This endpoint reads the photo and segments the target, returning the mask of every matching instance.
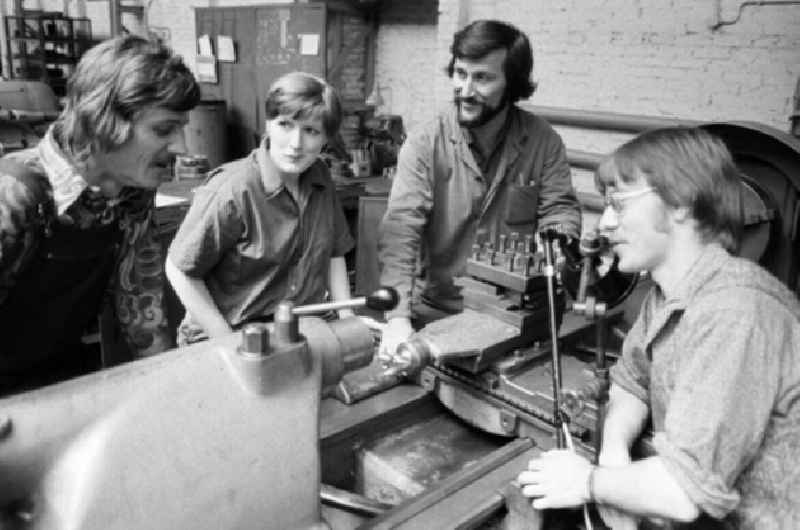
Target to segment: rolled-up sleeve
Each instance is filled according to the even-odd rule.
[[[655,433],[654,444],[669,471],[696,505],[714,518],[722,518],[738,505],[740,497],[734,486],[735,481],[756,455],[764,437],[780,378],[780,346],[766,329],[742,323],[755,321],[754,315],[728,308],[701,307],[693,311],[694,315],[685,323],[693,331],[681,347],[679,375],[664,420],[663,431]]]
[[[432,140],[425,133],[409,139],[402,147],[398,156],[398,166],[389,199],[386,213],[381,223],[379,239],[379,260],[381,268],[381,285],[395,288],[399,296],[399,302],[396,309],[386,314],[387,318],[398,317],[409,317],[411,313],[411,298],[423,231],[428,220],[433,201],[432,184]]]
[[[217,265],[226,251],[235,245],[242,233],[242,224],[236,202],[230,193],[223,193],[221,188],[206,186],[197,189],[191,206],[170,246],[168,256],[172,263],[180,270],[191,277],[202,278]]]

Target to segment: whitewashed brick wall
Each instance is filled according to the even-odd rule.
[[[285,0],[153,0],[148,11],[148,25],[168,29],[171,47],[182,56],[190,67],[194,69],[194,60],[196,53],[195,8],[201,7],[229,7],[286,3],[290,3]]]
[[[379,53],[378,83],[394,85],[392,111],[403,115],[407,124],[413,127],[420,122],[419,107],[432,108],[447,104],[452,96],[449,82],[441,72],[449,57],[448,50],[454,31],[465,23],[480,18],[496,18],[513,23],[528,33],[533,43],[535,59],[535,78],[540,84],[531,101],[540,105],[703,120],[753,120],[787,131],[793,93],[800,73],[800,5],[747,6],[738,22],[713,30],[708,26],[715,21],[715,0],[439,0],[439,21],[436,34],[415,32],[410,28],[382,28]],[[600,152],[610,150],[627,135],[598,135],[576,129],[560,129],[569,147]],[[740,1],[720,0],[722,20],[735,19]],[[439,77],[432,82],[416,75],[431,70]],[[405,85],[412,85],[410,97],[399,94]],[[434,86],[434,90],[421,90],[419,84]],[[417,82],[400,82],[406,77],[416,78]],[[436,47],[436,55],[429,53],[432,45]],[[435,55],[436,65],[428,64]]]
[[[377,110],[382,113],[400,114],[406,124],[423,123],[435,113],[434,93],[437,86],[437,80],[445,76],[437,59],[436,26],[402,25],[381,27],[378,33],[376,64],[376,77],[384,104]],[[403,43],[414,43],[412,47]]]
[[[480,18],[495,18],[512,22],[531,36],[535,58],[535,78],[540,84],[531,101],[538,105],[706,120],[753,120],[787,131],[793,93],[800,73],[800,4],[746,6],[738,22],[712,30],[709,26],[718,19],[717,4],[723,20],[735,20],[742,0],[440,0],[438,25],[383,24],[378,33],[376,75],[385,104],[380,110],[402,115],[407,126],[413,128],[452,99],[449,81],[441,71],[447,63],[453,33],[468,22]],[[149,0],[148,24],[168,29],[171,45],[192,67],[195,49],[194,8],[282,3],[278,0]],[[90,16],[96,36],[108,35],[108,3],[83,0],[26,0],[26,7],[63,10],[74,16]],[[628,136],[624,135],[600,135],[574,128],[559,128],[569,147],[600,152],[609,151]],[[10,15],[14,0],[0,0],[0,9]]]

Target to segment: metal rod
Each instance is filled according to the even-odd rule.
[[[591,111],[532,105],[522,103],[521,107],[545,119],[552,124],[585,128],[635,133],[666,127],[685,126],[691,127],[700,125],[704,122],[694,120],[625,114],[599,111]]]
[[[555,271],[553,251],[553,236],[549,233],[544,233],[543,238],[545,253],[545,267],[544,271],[546,279],[548,304],[548,312],[551,340],[552,362],[553,406],[553,413],[556,430],[556,444],[558,448],[563,448],[565,442],[561,426],[563,422],[560,397],[562,385],[561,376],[561,362],[558,344],[558,336],[555,299]]]
[[[341,301],[312,304],[296,307],[293,310],[293,314],[298,315],[304,315],[320,313],[324,313],[333,310],[361,307],[366,305],[366,297],[360,297]]]
[[[604,314],[604,310],[596,313],[596,319],[595,323],[596,329],[596,363],[595,370],[599,388],[596,400],[596,407],[597,411],[596,418],[594,446],[595,448],[595,459],[596,462],[602,447],[603,429],[605,418],[605,408],[608,398],[609,386],[610,386],[608,369],[606,365],[606,359],[605,338],[607,321]]]
[[[364,496],[325,484],[321,484],[320,489],[320,497],[323,503],[355,512],[372,516],[381,515],[394,507],[393,505],[374,500]]]
[[[377,530],[396,528],[423,511],[430,508],[445,499],[452,496],[485,475],[509,462],[534,447],[535,443],[529,438],[518,438],[487,455],[464,469],[442,480],[434,486],[395,509],[378,520],[371,522],[370,528]]]

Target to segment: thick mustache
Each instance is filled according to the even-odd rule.
[[[455,101],[460,104],[460,103],[464,103],[472,105],[479,105],[483,104],[483,102],[476,98],[471,96],[467,97],[456,96]]]

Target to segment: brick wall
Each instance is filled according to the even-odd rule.
[[[379,110],[402,115],[407,126],[413,128],[452,99],[449,83],[442,71],[449,58],[448,50],[454,31],[477,18],[496,18],[514,23],[531,36],[535,57],[535,76],[540,88],[530,101],[539,105],[707,120],[753,120],[787,131],[793,94],[800,71],[800,4],[746,6],[737,22],[711,30],[714,21],[736,19],[740,0],[440,0],[384,0],[380,29],[377,36],[376,77],[385,105]],[[160,0],[149,3],[148,19],[151,26],[167,29],[172,46],[192,64],[195,51],[194,7],[217,7],[281,3],[276,0]],[[44,9],[62,10],[66,4],[69,14],[90,16],[96,36],[108,33],[107,3],[82,0],[37,0]],[[626,135],[600,135],[578,129],[561,128],[569,147],[594,151],[607,151],[625,139]],[[11,0],[3,0],[6,14],[11,12]]]
[[[393,85],[393,111],[402,114],[411,127],[426,115],[418,107],[440,107],[450,101],[450,85],[440,69],[446,64],[453,32],[467,22],[481,18],[495,18],[512,22],[528,33],[534,46],[535,75],[540,87],[531,102],[541,105],[704,120],[754,120],[787,131],[793,93],[800,71],[800,5],[747,6],[738,22],[712,30],[709,26],[716,20],[715,1],[685,0],[439,0],[439,18],[434,37],[431,27],[382,28],[378,54],[378,83]],[[562,129],[569,147],[604,152],[625,139],[627,135],[598,136],[582,130]],[[722,20],[736,19],[740,1],[720,0]],[[435,72],[434,81],[415,75],[418,71]],[[405,50],[405,60],[397,59],[401,52],[383,49]],[[409,98],[403,86],[414,85]],[[399,81],[404,77],[418,78],[407,82]]]

